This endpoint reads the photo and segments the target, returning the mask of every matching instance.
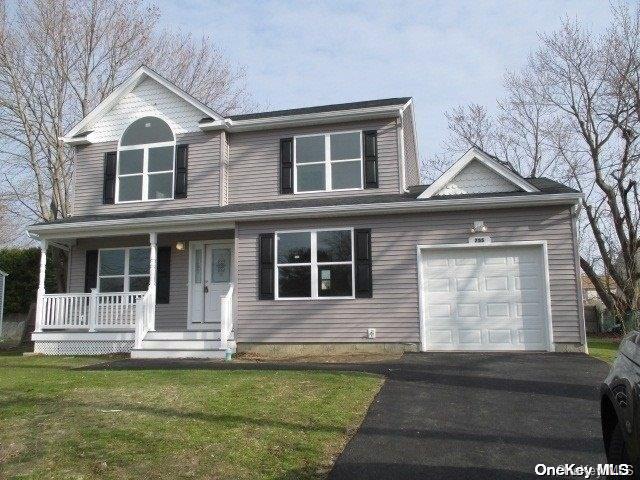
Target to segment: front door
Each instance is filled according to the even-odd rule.
[[[190,317],[189,328],[195,330],[215,330],[219,329],[221,318],[221,298],[227,294],[231,286],[231,271],[233,263],[233,241],[227,240],[217,240],[208,242],[192,242],[191,251],[191,274]]]

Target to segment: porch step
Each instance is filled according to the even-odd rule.
[[[201,349],[173,349],[164,348],[162,349],[133,349],[131,352],[131,358],[146,359],[170,358],[177,359],[186,358],[209,359],[225,359],[225,351],[221,350]]]
[[[220,330],[214,330],[210,331],[152,331],[147,333],[144,340],[216,340],[220,340]]]
[[[176,350],[205,350],[220,349],[220,338],[214,339],[149,339],[147,335],[142,343],[142,349],[147,350],[178,349]]]

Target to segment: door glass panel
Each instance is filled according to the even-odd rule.
[[[211,283],[228,283],[230,280],[230,264],[231,256],[230,249],[213,249],[212,253],[211,276]]]
[[[198,284],[202,282],[202,249],[196,249],[194,255],[194,264],[195,262],[194,271],[194,282]]]

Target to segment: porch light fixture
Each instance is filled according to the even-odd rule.
[[[470,232],[473,233],[482,233],[487,232],[488,228],[484,225],[483,221],[475,221],[473,226],[471,227]]]
[[[185,243],[183,242],[177,242],[175,246],[176,250],[181,251],[183,251],[185,248]]]

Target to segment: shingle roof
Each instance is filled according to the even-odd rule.
[[[358,109],[384,106],[399,105],[405,105],[412,97],[397,97],[392,98],[353,102],[291,109],[269,111],[235,115],[228,116],[230,119],[236,121],[265,118],[307,114]]]
[[[236,204],[223,206],[199,207],[180,209],[167,209],[160,205],[158,210],[139,212],[108,214],[85,215],[69,217],[50,222],[46,222],[38,224],[68,224],[91,221],[144,218],[159,217],[179,215],[257,211],[272,210],[276,209],[355,205],[379,203],[406,202],[410,201],[433,202],[459,198],[483,198],[505,196],[513,196],[549,194],[558,193],[575,193],[576,191],[549,179],[535,179],[539,193],[512,192],[463,195],[456,195],[417,200],[417,198],[428,185],[419,185],[410,187],[409,192],[401,194],[380,194],[304,199],[296,199],[277,201]]]

